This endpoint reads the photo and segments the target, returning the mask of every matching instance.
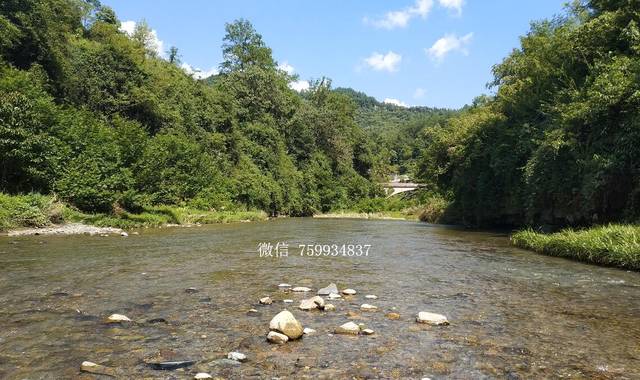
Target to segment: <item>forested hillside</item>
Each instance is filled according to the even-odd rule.
[[[452,201],[448,211],[459,221],[472,225],[586,225],[620,221],[637,222],[640,214],[640,2],[636,0],[593,0],[574,3],[565,15],[533,24],[529,33],[521,39],[521,46],[493,68],[495,96],[478,98],[472,107],[448,123],[427,130],[424,155],[420,164],[420,178],[432,183]]]
[[[145,23],[139,23],[132,37],[119,30],[119,20],[111,9],[94,0],[7,0],[0,2],[0,180],[0,191],[11,194],[34,192],[52,193],[83,211],[108,213],[121,209],[134,212],[153,205],[186,205],[208,210],[259,209],[272,214],[303,215],[349,207],[359,200],[382,194],[372,180],[375,173],[385,172],[383,159],[375,156],[375,144],[356,123],[357,107],[348,95],[331,90],[329,80],[317,80],[303,96],[288,87],[293,78],[278,68],[271,51],[249,22],[241,20],[228,24],[222,45],[224,60],[217,76],[199,82],[179,68],[179,50],[173,49],[165,60],[150,46],[151,30]]]

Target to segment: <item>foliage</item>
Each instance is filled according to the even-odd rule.
[[[576,230],[568,229],[552,234],[537,233],[532,230],[525,230],[512,235],[511,240],[517,246],[549,255],[568,258],[586,262],[607,265],[636,270],[640,270],[640,227],[631,225],[607,225],[594,227],[583,230]]]

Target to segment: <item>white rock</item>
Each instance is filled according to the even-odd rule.
[[[374,300],[379,298],[375,295],[366,295],[365,298],[368,299],[372,299]]]
[[[290,339],[285,335],[274,331],[270,331],[267,336],[267,340],[272,343],[281,344],[287,343],[286,342]]]
[[[81,372],[86,372],[94,374],[103,375],[114,377],[117,375],[115,369],[101,365],[88,361],[84,361],[81,365]]]
[[[260,304],[268,305],[272,304],[272,299],[269,297],[264,297],[259,300]]]
[[[277,286],[280,288],[287,288],[291,287],[291,285],[286,283],[282,283]]]
[[[233,360],[241,362],[243,362],[247,360],[247,358],[245,354],[238,352],[230,352],[229,354],[228,352],[227,358]]]
[[[129,322],[131,322],[131,318],[130,320],[127,316],[119,314],[113,314],[108,317],[107,321],[110,323]]]
[[[123,231],[122,233],[121,231],[120,235],[123,237],[127,237],[129,236],[128,233]]]
[[[309,328],[304,328],[303,333],[304,335],[308,335],[316,333],[316,330]]]
[[[259,311],[256,309],[251,309],[247,312],[253,313],[257,313]]]
[[[331,284],[324,288],[319,289],[317,293],[319,295],[328,295],[332,293],[338,293],[338,289],[336,284],[335,283],[331,283]]]
[[[196,380],[203,379],[210,379],[213,377],[210,374],[206,373],[197,373],[194,377],[194,379],[198,379]]]
[[[306,311],[313,310],[318,308],[318,305],[311,299],[304,299],[300,301],[299,309]]]
[[[311,298],[311,299],[318,307],[322,309],[325,305],[325,302],[323,298],[319,296],[315,296]]]
[[[360,327],[356,324],[353,322],[347,322],[336,329],[335,332],[336,334],[357,335],[360,331]]]
[[[311,289],[307,287],[295,287],[291,290],[294,292],[307,292],[311,291]]]
[[[292,303],[295,302],[291,299],[284,299],[283,302],[286,303]]]
[[[374,330],[370,329],[364,329],[360,332],[364,335],[373,335],[375,333]]]
[[[364,311],[374,311],[378,309],[376,306],[369,304],[362,304],[360,308]]]
[[[416,319],[417,322],[426,324],[435,325],[448,325],[449,323],[446,316],[439,314],[428,312],[419,312],[419,313]]]
[[[343,297],[339,294],[335,293],[330,293],[332,294],[329,294],[328,298],[331,299],[338,299]]]
[[[292,313],[287,310],[283,310],[283,311],[274,316],[269,325],[270,330],[275,330],[284,334],[291,339],[297,339],[303,335],[303,328],[300,322],[296,320]]]
[[[349,289],[346,289],[342,290],[342,293],[346,295],[355,295],[357,293],[356,290],[348,288]]]
[[[332,304],[326,304],[325,303],[323,311],[324,310],[325,311],[333,311],[337,308]]]

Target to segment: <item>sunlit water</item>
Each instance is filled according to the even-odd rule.
[[[510,378],[640,378],[640,274],[543,256],[512,248],[504,234],[471,232],[411,222],[348,220],[283,219],[269,222],[182,228],[140,230],[139,237],[0,237],[0,379],[95,378],[78,371],[84,359],[117,368],[121,378],[189,378],[201,371],[225,378]],[[276,286],[283,282],[317,289],[335,281],[340,288],[353,287],[359,294],[346,300],[330,301],[338,308],[334,312],[304,312],[297,309],[297,302],[305,295],[281,292]],[[265,342],[269,320],[287,306],[304,325],[318,330],[317,334],[278,347]],[[359,243],[373,245],[368,257],[300,257],[297,246],[302,243],[337,244]],[[376,335],[352,337],[331,334],[334,328],[350,320],[364,324],[376,331]],[[259,242],[289,242],[288,258],[260,258],[257,250]],[[452,324],[444,328],[416,324],[415,316],[420,310],[446,314]],[[197,360],[197,365],[181,370],[159,371],[149,368],[145,362],[174,359]],[[237,367],[218,361],[231,351],[244,352],[249,360]],[[103,320],[112,313],[125,314],[136,322],[121,326],[106,325]],[[377,312],[359,312],[359,306],[366,302],[380,307]],[[275,300],[271,306],[258,305],[258,298],[269,295]],[[384,315],[395,308],[402,319],[390,320]],[[365,300],[364,294],[378,294],[378,300]],[[195,294],[184,292],[189,286],[200,290]],[[295,304],[284,305],[284,298],[295,299]],[[345,315],[350,310],[359,313],[353,319]],[[148,321],[162,317],[167,323]]]

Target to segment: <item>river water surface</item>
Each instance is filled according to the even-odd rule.
[[[266,222],[182,228],[145,229],[127,238],[89,236],[0,238],[0,379],[96,378],[79,372],[80,363],[86,360],[116,368],[120,378],[188,379],[203,371],[222,378],[412,378],[499,379],[559,378],[640,379],[640,273],[588,265],[519,250],[510,246],[506,234],[473,232],[412,222],[355,220],[285,219]],[[355,288],[358,295],[333,302],[337,309],[331,312],[303,312],[296,305],[306,295],[281,291],[276,286],[282,282],[317,289],[335,281],[339,288]],[[265,341],[271,317],[286,308],[317,333],[279,347]],[[372,244],[368,257],[300,257],[298,244]],[[351,337],[331,334],[334,328],[350,320],[375,330],[375,335]],[[258,257],[259,242],[288,242],[288,257]],[[415,316],[421,310],[447,315],[450,326],[432,327],[415,323]],[[196,360],[192,367],[170,371],[153,370],[145,363],[164,360]],[[103,320],[112,313],[125,314],[135,322],[124,325],[108,325]],[[248,361],[237,366],[222,360],[230,350],[246,353]],[[372,303],[380,308],[375,312],[360,312],[361,303]],[[272,296],[274,303],[265,307],[257,302],[263,296]],[[390,320],[386,316],[391,310],[400,314],[400,320]],[[377,294],[378,300],[365,300],[364,294]],[[283,304],[288,297],[296,303]],[[192,286],[197,292],[184,291]]]

